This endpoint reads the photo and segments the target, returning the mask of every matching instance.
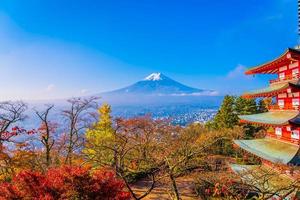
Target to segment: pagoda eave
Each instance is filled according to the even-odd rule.
[[[246,75],[263,74],[274,74],[279,72],[279,70],[278,66],[283,66],[291,64],[291,63],[299,60],[300,58],[300,51],[297,51],[299,50],[289,48],[289,49],[285,51],[282,55],[272,61],[269,62],[255,67],[249,68],[245,73]]]
[[[271,187],[276,187],[283,188],[283,186],[289,188],[290,185],[295,182],[296,179],[292,177],[282,173],[280,170],[275,170],[277,169],[272,166],[268,165],[246,165],[234,164],[230,164],[230,169],[235,173],[239,175],[245,182],[249,182],[250,184],[257,183],[258,183],[256,178],[257,176],[261,176],[263,174],[273,174],[274,176],[271,180],[270,178],[268,183],[273,186]],[[264,185],[263,184],[261,185],[256,185],[263,190]],[[293,195],[290,195],[291,198],[286,198],[291,200]],[[277,199],[279,198],[275,198],[273,199]]]
[[[300,111],[295,110],[283,111],[279,111],[275,110],[277,111],[271,111],[263,113],[248,115],[239,115],[240,121],[240,122],[245,123],[260,125],[269,126],[282,126],[290,124],[290,121],[293,120],[295,120],[294,121],[298,119],[300,121],[299,116],[298,118],[299,112]]]
[[[291,123],[287,122],[280,124],[274,124],[266,123],[258,122],[243,120],[242,119],[238,121],[241,123],[248,124],[250,124],[259,126],[272,127],[283,126],[288,125]]]
[[[254,98],[267,97],[272,97],[277,95],[283,92],[284,90],[285,92],[285,89],[281,89],[283,90],[280,90],[273,92],[260,93],[254,94],[243,94],[242,97],[248,99]]]
[[[271,138],[263,138],[265,139],[243,140],[234,140],[234,143],[244,150],[257,156],[273,163],[291,164],[298,165],[300,164],[300,158],[298,153],[299,151],[299,147],[298,145],[292,144],[275,139]]]
[[[293,90],[299,90],[300,88],[300,87],[298,84],[294,84],[296,83],[293,79],[293,81],[281,83],[282,84],[277,83],[266,88],[265,88],[258,90],[250,92],[245,93],[241,96],[244,98],[250,98],[267,97],[272,97],[284,92],[289,88],[290,88]]]

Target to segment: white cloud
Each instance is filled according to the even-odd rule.
[[[56,86],[53,84],[49,84],[46,88],[47,93],[48,92],[52,92],[54,90]]]
[[[239,95],[247,91],[249,91],[260,88],[264,88],[268,84],[268,80],[273,78],[271,77],[266,75],[262,76],[258,75],[255,76],[251,75],[246,75],[245,72],[247,69],[247,67],[241,64],[238,64],[237,66],[230,71],[222,76],[224,77],[219,77],[214,80],[218,83],[217,87],[212,88],[218,91],[220,91],[220,94],[224,94]]]
[[[80,94],[84,95],[85,94],[89,92],[90,91],[86,89],[82,89],[80,92]]]
[[[240,64],[238,65],[231,71],[227,74],[226,78],[229,79],[248,79],[250,76],[245,75],[246,67],[243,65]]]
[[[217,91],[213,90],[206,90],[202,92],[188,93],[178,93],[170,94],[170,96],[217,96],[221,94]],[[169,96],[167,95],[159,95],[162,96]]]

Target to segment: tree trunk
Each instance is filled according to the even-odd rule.
[[[173,172],[169,172],[169,177],[171,181],[173,191],[174,195],[174,200],[180,200],[180,197],[176,182],[176,180],[173,174],[171,173]]]
[[[114,149],[114,159],[115,171],[118,172],[119,172],[119,165],[118,161],[117,148],[115,144]]]
[[[50,149],[48,145],[46,148],[46,163],[47,167],[49,167],[51,163],[50,153]]]

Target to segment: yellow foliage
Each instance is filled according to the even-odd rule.
[[[112,159],[113,155],[112,151],[106,148],[111,143],[114,141],[114,130],[112,126],[111,107],[107,104],[103,104],[99,109],[98,111],[99,115],[99,120],[94,124],[92,128],[87,130],[86,133],[86,146],[83,152],[87,155],[88,159],[96,163],[101,159],[101,160],[106,159],[109,163]]]

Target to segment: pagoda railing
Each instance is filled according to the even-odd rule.
[[[292,74],[294,75],[291,74],[289,75],[287,75],[283,78],[279,78],[272,80],[268,81],[271,83],[269,84],[277,83],[283,81],[289,80],[300,79],[300,74]]]
[[[273,138],[288,142],[295,144],[298,144],[299,146],[299,142],[300,143],[298,139],[294,139],[290,137],[285,137],[281,135],[282,136],[278,135],[277,135],[273,132],[267,132],[267,136]]]
[[[290,104],[285,104],[284,106],[280,106],[277,104],[273,105],[269,105],[268,107],[268,110],[299,110],[299,106],[294,105]]]

